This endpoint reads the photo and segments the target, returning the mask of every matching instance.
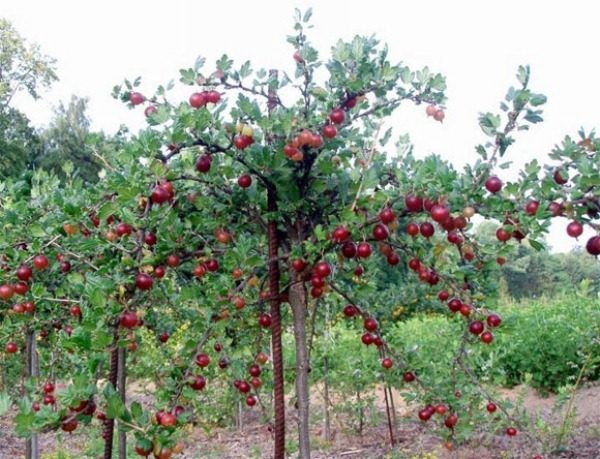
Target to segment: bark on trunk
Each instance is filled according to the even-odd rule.
[[[126,403],[126,360],[127,354],[125,348],[118,348],[118,389],[121,399],[124,404]],[[127,439],[126,432],[119,428],[118,435],[118,447],[119,459],[127,459]]]
[[[35,331],[28,330],[27,335],[26,350],[27,364],[27,377],[39,377],[39,364],[37,352],[37,345]],[[39,448],[39,441],[37,433],[33,433],[31,437],[26,440],[26,459],[39,459],[40,455]]]
[[[309,405],[308,356],[306,329],[306,317],[307,313],[306,302],[306,296],[303,284],[299,282],[294,282],[289,291],[289,299],[293,317],[294,332],[296,352],[296,390],[298,409],[299,458],[303,459],[310,459]],[[295,275],[291,275],[292,279],[295,279]]]
[[[103,437],[105,441],[103,459],[112,459],[113,442],[114,424],[114,419],[107,419],[105,422],[105,426],[103,434]],[[118,358],[118,349],[114,348],[110,354],[110,361],[108,383],[115,387],[117,382]],[[117,335],[115,331],[115,336],[113,345],[116,346],[117,340]]]
[[[281,336],[282,332],[281,323],[280,296],[280,276],[278,256],[279,244],[277,234],[277,220],[268,220],[268,236],[269,254],[268,269],[270,301],[272,344],[272,355],[274,386],[274,459],[284,459],[285,451],[285,411],[283,357]],[[268,212],[277,212],[277,202],[275,190],[269,187],[268,192]]]
[[[331,422],[329,409],[330,401],[329,396],[328,373],[328,365],[327,356],[324,359],[324,419],[323,440],[327,442],[331,441]]]

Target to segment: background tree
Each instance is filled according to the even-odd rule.
[[[43,53],[38,45],[28,43],[6,19],[0,18],[0,178],[11,176],[19,177],[27,169],[31,167],[40,150],[40,141],[35,130],[30,124],[28,118],[22,113],[10,106],[14,96],[21,91],[25,91],[35,99],[39,98],[41,89],[50,87],[52,83],[58,79],[55,70],[55,60]]]
[[[63,165],[68,161],[73,164],[75,174],[80,177],[86,182],[97,182],[98,174],[101,169],[101,163],[97,155],[99,151],[104,151],[104,155],[108,153],[110,140],[104,133],[93,133],[90,129],[91,121],[86,113],[87,109],[88,99],[72,96],[67,106],[62,101],[54,112],[54,117],[49,124],[41,133],[42,151],[35,161],[36,166],[47,170],[51,170],[64,177]]]
[[[8,20],[0,18],[0,108],[4,109],[8,106],[15,95],[20,91],[25,91],[35,99],[39,98],[40,89],[49,87],[53,82],[58,80],[55,70],[55,60],[42,52],[38,44],[29,44],[16,30]]]

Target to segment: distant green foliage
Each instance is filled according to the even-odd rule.
[[[539,390],[557,392],[561,386],[573,383],[585,360],[591,355],[591,362],[586,366],[589,370],[585,376],[590,379],[598,379],[600,375],[600,307],[598,301],[571,296],[560,299],[523,302],[497,308],[504,321],[495,336],[494,347],[474,346],[474,351],[469,357],[480,378],[494,383],[510,386],[526,382]],[[448,377],[460,339],[460,322],[441,316],[436,315],[418,317],[397,325],[389,339],[410,356],[412,366],[426,380]]]

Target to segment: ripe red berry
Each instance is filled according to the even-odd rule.
[[[588,253],[595,256],[600,255],[600,236],[593,236],[587,241],[586,245],[586,249]]]
[[[165,269],[164,267],[159,265],[160,266],[155,267],[154,270],[154,275],[158,278],[160,279],[164,277],[166,273]]]
[[[144,114],[146,117],[150,117],[152,114],[156,113],[158,109],[157,108],[155,105],[150,105],[144,109]]]
[[[155,186],[152,192],[151,197],[152,202],[156,204],[162,204],[168,201],[171,197],[168,191],[163,187],[159,185]]]
[[[507,435],[512,437],[517,435],[517,429],[516,429],[513,427],[509,427],[506,429],[506,433]]]
[[[583,232],[583,225],[577,221],[573,221],[568,224],[566,229],[567,233],[570,237],[576,238],[580,236]]]
[[[445,116],[445,112],[441,109],[437,109],[434,114],[433,117],[436,121],[442,122],[444,120]]]
[[[548,205],[548,209],[551,213],[553,217],[555,217],[561,215],[564,209],[562,204],[556,202],[552,202]]]
[[[153,285],[153,279],[147,274],[143,273],[139,273],[136,277],[135,281],[136,285],[137,288],[141,290],[149,290]]]
[[[206,98],[207,102],[217,104],[220,100],[221,96],[219,92],[214,90],[213,90],[206,92]]]
[[[395,220],[396,217],[394,211],[390,208],[383,208],[379,213],[379,218],[382,223],[387,225],[391,223]]]
[[[190,387],[195,390],[200,391],[204,389],[206,385],[206,381],[204,377],[202,376],[195,376],[191,379],[190,383]]]
[[[250,385],[245,381],[240,381],[239,383],[238,390],[242,393],[248,393],[251,389]]]
[[[420,269],[421,265],[419,259],[415,258],[409,260],[408,265],[410,269],[414,271],[418,271]]]
[[[206,93],[202,92],[196,92],[191,95],[189,99],[189,104],[194,108],[200,108],[206,105],[207,101]]]
[[[10,342],[5,345],[5,351],[10,354],[13,354],[17,352],[18,351],[18,347],[16,343],[12,342]]]
[[[293,57],[294,61],[298,64],[303,64],[304,62],[304,60],[301,55],[299,51],[298,50],[294,52]]]
[[[446,418],[444,422],[445,426],[450,429],[453,429],[456,425],[458,421],[458,415],[455,413],[453,413],[446,417]]]
[[[133,228],[129,224],[122,222],[121,222],[117,224],[115,228],[115,232],[118,237],[128,236],[132,234]]]
[[[389,358],[384,358],[381,363],[381,364],[384,369],[388,369],[392,368],[393,364],[393,361]]]
[[[17,278],[22,281],[27,282],[31,277],[33,273],[31,269],[28,265],[24,264],[17,269],[16,274]]]
[[[377,320],[374,318],[370,317],[365,319],[363,324],[365,329],[368,331],[372,332],[377,330],[378,326]]]
[[[137,92],[131,92],[129,96],[129,100],[132,105],[138,105],[144,102],[145,98],[141,93]]]
[[[441,301],[447,301],[448,297],[449,299],[449,294],[447,290],[441,290],[438,294],[438,299]]]
[[[405,203],[406,207],[409,212],[419,212],[423,210],[423,199],[420,197],[413,195],[410,194],[405,196]]]
[[[156,234],[155,234],[151,232],[146,232],[144,235],[144,243],[148,245],[148,246],[152,246],[156,244],[157,240]]]
[[[246,397],[246,404],[250,407],[251,407],[255,406],[257,402],[257,398],[253,395],[251,395]]]
[[[350,233],[348,229],[344,226],[340,226],[335,228],[332,234],[332,237],[333,241],[338,243],[342,242],[346,240],[350,237]]]
[[[292,268],[297,272],[301,272],[305,269],[306,265],[306,262],[302,259],[293,259],[291,263]]]
[[[428,238],[432,237],[435,232],[434,226],[431,223],[427,222],[423,222],[420,226],[420,231],[423,236],[427,238]]]
[[[39,255],[35,256],[33,260],[33,265],[36,269],[41,271],[46,269],[48,267],[49,263],[49,262],[48,258],[44,255]]]
[[[161,426],[166,427],[171,427],[175,425],[177,421],[177,419],[175,415],[171,413],[165,412],[160,416],[160,420],[159,422]]]
[[[369,258],[372,253],[372,248],[369,242],[363,241],[358,244],[357,249],[357,253],[358,257],[363,258]]]
[[[495,193],[499,192],[502,188],[502,181],[496,176],[491,176],[486,180],[485,184],[485,188],[491,193]]]
[[[536,215],[537,211],[539,207],[539,201],[535,200],[531,200],[526,204],[525,208],[525,212],[529,215],[531,216]]]
[[[491,332],[487,331],[484,331],[480,336],[481,341],[486,344],[490,344],[493,340],[493,335]]]
[[[482,321],[477,320],[473,321],[469,324],[469,329],[470,333],[477,335],[481,334],[482,333],[484,329],[484,325]]]
[[[336,109],[332,110],[329,116],[329,120],[330,119],[332,123],[339,124],[343,123],[345,119],[345,114],[343,110],[339,109]]]
[[[375,337],[371,334],[367,332],[361,336],[361,341],[366,345],[370,345],[374,343]]]
[[[569,177],[567,172],[561,169],[556,169],[553,175],[554,180],[557,184],[562,185],[566,183],[567,183]]]
[[[351,317],[355,316],[358,313],[357,308],[353,305],[349,304],[345,306],[343,310],[343,314],[347,317]]]
[[[389,236],[389,231],[386,225],[379,223],[374,226],[372,231],[373,237],[376,240],[381,241],[387,239]]]
[[[130,329],[135,328],[138,324],[138,319],[137,314],[133,311],[125,311],[121,316],[119,322],[122,327]]]
[[[158,338],[161,343],[165,343],[169,340],[170,336],[168,332],[162,332],[159,336]]]
[[[439,223],[443,222],[445,220],[449,217],[449,212],[448,208],[442,205],[438,204],[434,204],[431,209],[430,213],[433,220]]]
[[[269,314],[265,313],[261,313],[258,321],[260,326],[264,328],[269,328],[271,325],[271,317]]]
[[[426,407],[418,412],[418,416],[421,421],[425,422],[429,420],[432,417],[433,413],[432,411],[427,409]]]
[[[464,241],[461,235],[455,231],[452,231],[448,233],[447,238],[448,242],[449,242],[456,245],[460,244]]]
[[[249,146],[254,142],[253,137],[246,135],[237,135],[239,136],[235,136],[233,143],[236,148],[242,150],[246,149]]]
[[[456,312],[460,311],[462,304],[461,300],[457,298],[454,298],[448,302],[448,307],[452,312]]]
[[[497,239],[501,242],[506,242],[511,239],[511,233],[507,231],[503,228],[498,228],[496,232],[496,235]]]
[[[416,223],[412,222],[406,226],[406,233],[413,237],[418,235],[419,233],[419,227]]]
[[[5,300],[10,300],[13,296],[15,292],[15,291],[13,286],[9,284],[2,284],[4,285],[0,285],[0,299]]]
[[[486,410],[490,413],[492,413],[496,411],[497,409],[496,403],[490,402],[486,405]]]
[[[216,272],[219,268],[219,262],[215,259],[211,259],[206,262],[206,269],[211,272]]]
[[[387,263],[391,266],[395,266],[399,264],[400,260],[399,256],[394,252],[391,252],[387,257]]]
[[[337,134],[337,130],[335,126],[331,124],[328,124],[323,127],[322,131],[323,137],[330,139],[335,138]]]
[[[46,382],[43,386],[43,392],[47,394],[54,392],[55,388],[54,384],[50,382]]]
[[[195,359],[196,363],[199,367],[203,368],[209,365],[210,363],[210,358],[207,354],[203,353],[197,354]]]
[[[486,319],[488,326],[494,328],[494,327],[498,327],[501,323],[502,321],[500,317],[496,314],[489,314]]]
[[[350,241],[346,241],[342,246],[342,253],[344,257],[349,258],[353,258],[356,256],[357,252],[357,247],[355,243]]]
[[[209,155],[204,154],[199,156],[196,163],[196,167],[197,171],[204,173],[208,172],[210,170],[212,161],[211,160]]]
[[[251,186],[252,182],[252,177],[248,174],[243,174],[245,175],[241,175],[238,179],[238,185],[243,188],[247,188]]]
[[[408,383],[413,382],[416,378],[415,374],[414,373],[409,371],[404,373],[403,378],[404,382]]]
[[[61,429],[65,432],[72,432],[77,429],[78,423],[77,419],[73,418],[62,422],[61,425]]]
[[[249,368],[249,374],[254,377],[257,377],[261,375],[261,369],[259,365],[257,364],[252,364]]]
[[[324,261],[320,261],[315,265],[314,272],[318,277],[323,278],[327,277],[331,274],[332,270],[330,265],[328,262]]]

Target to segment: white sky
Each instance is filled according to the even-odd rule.
[[[58,59],[59,82],[37,103],[20,96],[16,103],[38,126],[47,123],[53,105],[74,95],[90,97],[90,112],[94,128],[112,132],[122,123],[135,129],[144,125],[142,111],[129,111],[110,96],[111,88],[125,78],[144,77],[142,90],[151,93],[157,85],[178,78],[178,69],[192,66],[197,55],[204,55],[210,64],[224,52],[239,62],[250,59],[256,67],[293,68],[292,51],[284,39],[291,32],[293,9],[313,6],[313,29],[309,36],[324,57],[337,38],[349,39],[356,34],[375,34],[390,46],[390,59],[401,60],[413,68],[427,66],[446,75],[448,102],[444,125],[425,118],[424,107],[404,107],[394,120],[397,134],[409,132],[419,157],[435,151],[459,166],[475,159],[473,146],[485,140],[477,125],[477,114],[482,111],[496,111],[520,64],[530,64],[532,68],[531,88],[548,96],[544,123],[519,136],[517,145],[509,150],[508,156],[518,167],[535,157],[544,162],[547,153],[566,133],[575,135],[578,129],[599,126],[600,92],[598,86],[598,15],[600,7],[596,2],[581,0],[546,2],[507,0],[500,2],[470,1],[297,1],[284,0],[252,1],[120,0],[86,1],[0,0],[0,15],[9,19],[23,36],[40,44],[46,53]],[[568,250],[574,241],[565,234],[566,221],[554,225],[548,240],[556,251]],[[512,178],[505,171],[500,171],[500,177]]]

